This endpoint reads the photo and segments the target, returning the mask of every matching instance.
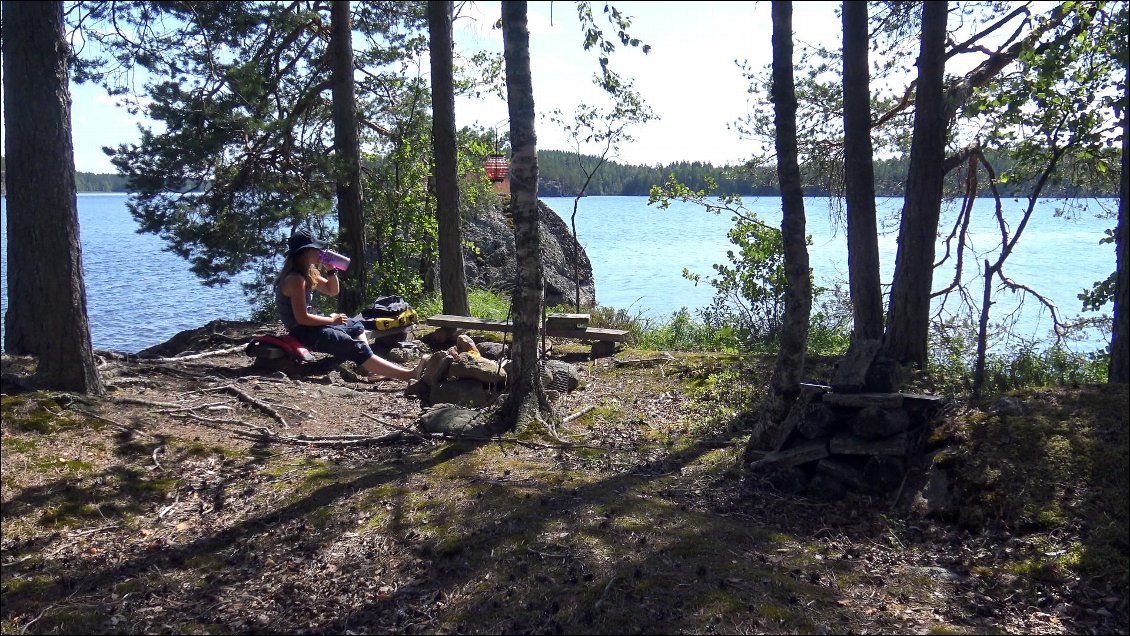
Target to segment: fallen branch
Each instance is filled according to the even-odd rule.
[[[562,424],[568,424],[582,417],[596,408],[595,405],[591,405],[581,410],[562,419]]]
[[[445,433],[431,433],[426,436],[436,439],[442,439],[452,441],[479,441],[490,442],[511,443],[534,448],[553,449],[585,448],[590,449],[607,451],[608,449],[603,447],[565,442],[559,445],[534,442],[511,437],[491,437],[456,435]]]
[[[163,363],[178,362],[216,356],[231,354],[246,348],[246,344],[241,344],[233,347],[194,354],[171,357],[149,358],[141,358],[140,361],[148,362]]]
[[[376,437],[368,436],[338,436],[318,437],[301,435],[297,436],[285,436],[273,434],[256,433],[234,429],[231,433],[259,441],[302,446],[341,447],[388,444],[401,441],[407,438],[405,434],[399,431]]]
[[[290,428],[284,417],[270,405],[251,396],[238,388],[231,385],[226,385],[213,390],[222,390],[233,394],[237,396],[239,400],[257,408],[279,422],[283,428]]]
[[[165,409],[182,409],[184,405],[174,403],[153,401],[129,397],[109,397],[112,402],[123,404],[133,404],[137,405],[148,406]]]
[[[224,405],[224,402],[216,402],[212,403],[204,404],[194,406],[181,407],[173,409],[165,409],[158,412],[163,414],[172,414],[177,412],[197,410],[198,409],[210,409],[214,407]]]
[[[362,415],[378,423],[398,430],[402,432],[416,437],[420,439],[428,439],[426,436],[406,426],[398,425],[376,417],[366,412],[362,412]]]
[[[613,359],[613,362],[616,367],[626,367],[641,368],[653,366],[657,364],[674,361],[676,357],[666,352],[664,355],[651,358],[621,360]]]
[[[549,422],[542,418],[540,415],[535,415],[535,419],[545,427],[549,435],[556,441],[562,444],[570,444],[567,440],[562,439],[557,432],[556,427],[552,421],[551,417]]]

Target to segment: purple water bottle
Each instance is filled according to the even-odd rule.
[[[344,271],[348,269],[351,259],[341,254],[331,250],[325,249],[320,251],[320,261],[329,268],[335,270]]]

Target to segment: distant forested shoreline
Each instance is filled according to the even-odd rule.
[[[609,161],[602,165],[583,194],[595,196],[648,196],[652,186],[662,184],[672,174],[693,190],[707,189],[711,177],[717,184],[717,190],[711,194],[735,194],[745,196],[778,196],[774,166],[738,167],[717,166],[702,162],[680,162],[651,166],[630,165]],[[580,193],[584,180],[583,168],[590,171],[598,162],[596,157],[558,150],[539,150],[538,154],[539,172],[539,196],[573,196]],[[1118,197],[1117,174],[1107,182],[1048,182],[1041,194],[1045,197]],[[876,196],[904,196],[903,180],[906,174],[908,160],[904,158],[876,160],[874,166]],[[115,192],[128,193],[126,178],[116,174],[76,172],[76,190],[81,193]],[[1030,184],[1020,183],[997,184],[1004,196],[1026,195]],[[965,177],[959,169],[947,176],[956,189]],[[830,196],[823,188],[810,187],[805,190],[808,196]],[[1006,171],[1012,164],[1007,158],[997,158],[998,173]],[[989,185],[982,183],[977,195],[990,196]]]

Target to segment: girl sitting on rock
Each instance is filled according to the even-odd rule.
[[[374,354],[364,337],[365,330],[361,321],[340,313],[334,313],[327,316],[312,313],[313,293],[317,291],[332,297],[339,295],[340,285],[335,268],[323,274],[320,266],[322,249],[326,246],[303,231],[290,236],[284,265],[275,283],[275,299],[278,318],[295,338],[311,351],[332,354],[335,358],[350,360],[370,374],[400,380],[409,380],[418,377],[420,371],[395,364]]]

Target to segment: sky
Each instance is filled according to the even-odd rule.
[[[742,161],[757,153],[761,144],[726,128],[748,113],[748,85],[735,61],[748,61],[753,68],[763,68],[771,59],[770,2],[675,2],[618,2],[614,5],[634,20],[630,33],[653,48],[646,56],[639,49],[621,48],[611,57],[612,69],[635,82],[636,89],[660,119],[630,129],[635,141],[621,149],[616,161],[628,164],[653,165],[685,160],[723,165]],[[532,68],[539,149],[574,150],[568,138],[544,116],[557,108],[570,115],[580,103],[600,104],[601,94],[591,83],[598,66],[596,53],[583,51],[580,27],[573,2],[534,2],[528,4]],[[100,148],[139,141],[138,121],[98,86],[72,84],[72,126],[77,171],[109,173],[116,171]],[[470,55],[477,50],[502,51],[502,31],[492,28],[499,16],[499,2],[466,3],[455,23],[456,54]],[[797,44],[823,41],[832,46],[839,46],[840,28],[835,2],[794,2],[794,27]],[[506,104],[496,96],[477,100],[459,99],[456,104],[457,126],[479,125],[504,130],[508,127]],[[596,1],[593,9],[599,11],[604,4]],[[598,25],[607,26],[600,14]]]

